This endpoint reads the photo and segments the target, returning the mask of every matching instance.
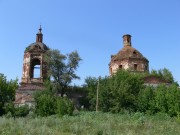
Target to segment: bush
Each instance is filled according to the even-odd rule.
[[[65,97],[60,97],[51,91],[49,90],[45,90],[41,92],[37,92],[34,96],[36,104],[35,109],[35,113],[40,116],[48,116],[56,114],[59,116],[68,115],[72,115],[74,108],[74,106],[71,100]]]
[[[40,116],[47,116],[55,114],[56,104],[56,98],[54,96],[46,94],[43,94],[35,98],[36,105],[35,108],[35,113]]]
[[[65,97],[61,98],[63,97],[57,97],[57,103],[56,114],[61,117],[61,116],[66,115],[72,115],[73,114],[74,106],[72,102],[72,101]]]
[[[138,107],[139,111],[148,113],[152,114],[159,113],[165,113],[170,115],[171,116],[176,116],[179,114],[180,110],[180,91],[177,85],[173,84],[175,85],[168,86],[164,85],[160,85],[156,88],[150,87],[149,86],[144,89],[145,90],[140,91],[139,95],[138,96]]]
[[[28,115],[30,111],[29,106],[27,105],[23,105],[25,106],[22,106],[15,108],[15,116],[18,117],[24,117]]]
[[[13,103],[8,103],[10,104],[6,104],[6,108],[5,109],[7,118],[8,117],[15,117],[13,118],[18,117],[24,117],[28,115],[30,111],[30,109],[28,105],[18,106],[20,107],[15,107]]]
[[[141,90],[139,93],[137,101],[138,110],[141,112],[145,112],[150,114],[154,113],[154,93],[155,89],[153,87],[149,86],[145,87],[147,88]]]

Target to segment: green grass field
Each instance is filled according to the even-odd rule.
[[[180,119],[176,118],[172,118],[164,114],[158,114],[154,116],[150,116],[139,113],[135,113],[131,115],[129,114],[114,114],[97,112],[82,112],[75,116],[65,116],[59,119],[57,116],[43,117],[37,117],[33,118],[29,116],[25,118],[15,118],[17,119],[10,118],[0,117],[0,135],[180,135]]]

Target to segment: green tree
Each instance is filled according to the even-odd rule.
[[[157,112],[167,113],[167,111],[168,109],[166,96],[167,88],[165,85],[160,85],[156,88],[155,93],[155,105]]]
[[[112,106],[112,101],[114,98],[114,94],[113,96],[112,90],[113,86],[112,88],[113,83],[112,79],[108,78],[110,77],[106,77],[104,78],[100,78],[99,81],[99,90],[100,88],[99,93],[99,105],[102,111],[105,112],[111,111],[110,109]],[[106,98],[108,97],[109,99]]]
[[[116,74],[110,77],[100,78],[99,83],[99,107],[101,111],[109,112],[110,111],[116,113],[116,112],[120,112],[124,110],[129,110],[133,111],[137,110],[137,98],[140,90],[143,89],[144,89],[143,82],[141,78],[142,77],[137,74],[127,72],[129,71],[119,70]],[[88,93],[89,101],[91,105],[91,107],[95,108],[96,98],[97,82],[98,82],[96,78],[89,78],[87,79],[86,80],[86,86],[88,90]]]
[[[3,115],[5,112],[5,106],[6,104],[11,102],[14,101],[15,97],[15,90],[17,89],[18,85],[17,81],[19,80],[15,79],[17,80],[13,80],[7,81],[6,77],[2,74],[0,74],[0,115]]]
[[[150,86],[146,86],[146,87],[145,89],[141,89],[139,93],[137,103],[138,107],[138,111],[142,112],[146,112],[151,114],[154,113],[154,94],[155,88],[154,88]]]
[[[167,112],[170,116],[176,116],[180,114],[180,88],[179,90],[178,86],[174,85],[169,86],[171,87],[167,87],[166,98],[167,101],[166,102],[168,107]]]
[[[87,77],[85,80],[85,85],[83,86],[85,90],[86,90],[88,94],[87,95],[87,99],[89,102],[88,108],[89,107],[88,109],[95,111],[93,110],[95,110],[96,102],[96,93],[98,81],[98,79],[94,77]]]
[[[112,104],[110,110],[113,112],[119,112],[123,110],[136,111],[137,109],[137,103],[136,103],[138,95],[141,89],[144,89],[143,82],[139,74],[129,73],[128,71],[120,70],[114,75],[113,75],[111,79],[112,79],[110,92],[112,92]]]
[[[76,75],[75,72],[77,69],[81,60],[80,56],[79,55],[76,51],[72,52],[69,54],[65,55],[61,54],[59,50],[50,50],[49,52],[48,50],[45,61],[46,62],[48,67],[49,67],[49,76],[53,78],[56,88],[61,94],[62,98],[63,97],[65,90],[69,86],[73,79],[79,79],[79,76]]]

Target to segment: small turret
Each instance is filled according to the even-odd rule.
[[[41,42],[42,44],[43,40],[43,34],[41,33],[42,29],[40,24],[39,32],[36,34],[36,42]]]
[[[125,35],[123,35],[123,41],[124,47],[127,46],[131,46],[131,35],[127,34]]]

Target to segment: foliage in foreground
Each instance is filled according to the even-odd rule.
[[[8,105],[7,103],[5,110],[6,114],[4,115],[7,117],[14,117],[14,119],[17,117],[24,117],[28,115],[31,110],[28,105],[18,106],[14,106],[14,104],[13,103],[9,103]]]
[[[88,93],[89,105],[90,103],[89,109],[91,110],[95,110],[96,100],[96,92],[98,88],[99,90],[99,110],[106,112],[111,112],[116,113],[124,111],[134,112],[138,111],[143,112],[150,114],[153,114],[161,112],[162,113],[166,113],[170,115],[171,116],[176,116],[180,115],[180,90],[175,82],[173,84],[169,86],[165,85],[159,85],[158,87],[146,86],[144,85],[142,77],[144,77],[144,75],[135,74],[122,70],[121,70],[111,77],[101,78],[97,79],[97,78],[88,77],[85,81],[87,85],[84,86]],[[170,72],[165,71],[163,70],[159,70],[159,75],[160,73],[163,78],[163,76],[172,80],[173,82]],[[98,82],[99,80],[99,84],[98,86]]]
[[[37,92],[34,96],[36,104],[35,109],[35,113],[40,116],[48,116],[56,114],[59,116],[68,115],[72,115],[74,108],[74,106],[71,100],[66,97],[61,97],[57,95],[53,92],[52,91],[52,87],[46,87],[51,89],[45,90],[42,92]]]
[[[165,85],[160,85],[156,88],[150,87],[146,87],[145,89],[140,91],[138,98],[138,107],[139,111],[148,113],[152,114],[160,112],[162,113],[166,113],[170,115],[171,116],[176,116],[180,115],[180,90],[176,85],[172,85],[168,87]]]
[[[18,79],[14,80],[7,81],[6,76],[4,76],[4,75],[0,73],[0,116],[4,114],[5,114],[5,112],[6,104],[11,103],[13,100],[14,102],[15,96],[15,90],[16,90],[18,86],[17,80]]]
[[[136,102],[138,97],[139,91],[144,88],[143,82],[139,75],[137,74],[130,74],[129,72],[122,70],[121,70],[111,77],[101,78],[99,78],[99,108],[101,111],[108,112],[120,112],[123,110],[130,110],[135,111],[137,110],[137,106]],[[88,93],[88,98],[90,101],[90,105],[91,103],[90,109],[95,108],[96,100],[96,93],[98,80],[90,77],[86,79],[86,83],[85,88],[87,89]]]
[[[80,114],[76,116],[64,116],[59,118],[55,116],[43,117],[29,118],[31,117],[19,118],[13,120],[12,118],[8,119],[4,117],[0,117],[0,134],[12,135],[17,134],[41,135],[48,135],[52,134],[57,135],[70,135],[74,134],[81,135],[125,135],[127,134],[138,135],[150,134],[157,135],[161,134],[166,135],[180,135],[180,118],[172,118],[165,114],[159,113],[153,116],[145,115],[139,112],[131,114],[125,113],[127,114],[116,114],[96,112],[85,112]]]

